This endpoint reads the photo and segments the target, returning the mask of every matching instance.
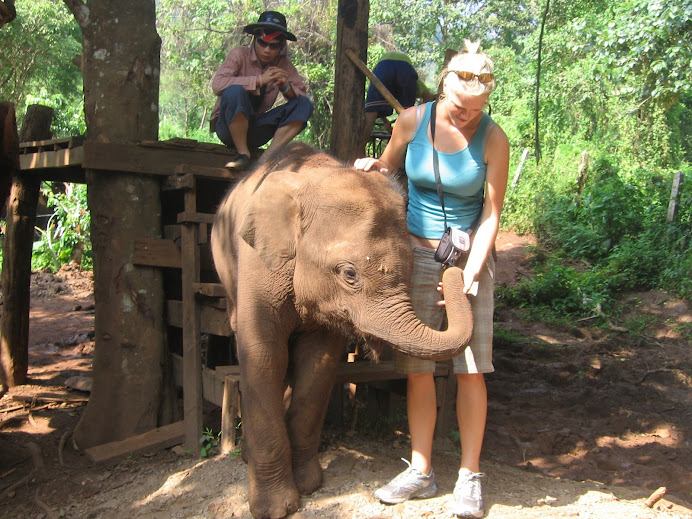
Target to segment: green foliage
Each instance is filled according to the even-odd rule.
[[[87,203],[86,184],[64,184],[64,190],[54,190],[50,184],[44,182],[41,188],[42,195],[46,198],[47,206],[53,209],[54,213],[50,216],[45,229],[36,228],[42,238],[34,244],[32,259],[32,270],[38,270],[48,268],[55,272],[64,264],[76,262],[86,269],[93,268],[90,234],[90,214]]]
[[[220,431],[215,435],[210,427],[205,429],[200,439],[201,449],[201,457],[205,458],[211,455],[218,447],[220,443],[221,431]]]
[[[551,0],[545,28],[538,99],[540,162],[530,153],[515,187],[508,188],[501,224],[520,232],[534,232],[554,259],[542,261],[537,279],[504,295],[515,304],[536,304],[540,311],[584,316],[610,309],[618,290],[664,288],[688,298],[692,293],[690,165],[692,161],[692,96],[689,66],[692,61],[692,0]],[[266,8],[283,11],[298,41],[289,45],[291,57],[306,82],[316,111],[300,139],[325,150],[331,137],[338,0],[282,0],[269,4],[256,0],[157,0],[157,28],[162,40],[159,138],[183,137],[218,143],[208,124],[215,97],[210,88],[211,79],[231,47],[250,42],[241,30]],[[385,51],[396,49],[408,53],[424,81],[435,88],[446,50],[462,48],[464,38],[479,39],[496,66],[497,89],[489,100],[492,117],[505,129],[511,144],[510,181],[524,149],[536,150],[535,116],[538,31],[545,1],[481,0],[461,3],[444,0],[370,0],[368,64],[372,68]],[[16,102],[20,116],[28,102],[55,107],[54,131],[58,137],[84,133],[82,92],[78,69],[69,62],[81,49],[79,29],[61,1],[36,0],[17,3],[18,19],[0,30],[0,98]],[[85,236],[69,237],[67,216],[56,217],[36,248],[41,265],[56,265],[70,257],[69,250]],[[686,175],[677,221],[668,225],[665,220],[673,173],[682,170]],[[585,151],[591,162],[582,163]]]
[[[6,100],[15,104],[20,128],[26,106],[35,102],[56,108],[56,118],[53,123],[52,130],[56,137],[64,137],[83,133],[83,101],[81,76],[79,68],[71,62],[81,53],[81,33],[74,19],[62,1],[50,0],[33,0],[29,2],[16,2],[17,18],[0,30],[0,47],[2,54],[0,61],[0,100]]]

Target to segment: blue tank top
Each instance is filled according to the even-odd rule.
[[[467,147],[455,153],[443,153],[438,151],[439,170],[448,225],[464,230],[477,226],[483,203],[486,174],[486,164],[484,160],[486,137],[495,123],[487,114],[483,112],[480,124]],[[429,239],[440,239],[445,229],[444,216],[437,191],[433,166],[433,148],[427,134],[431,113],[432,103],[427,103],[422,118],[407,149],[405,167],[408,180],[408,192],[409,198],[407,216],[408,229],[412,234]]]

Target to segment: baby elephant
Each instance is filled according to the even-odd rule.
[[[226,291],[230,323],[236,337],[241,376],[244,447],[249,466],[251,512],[255,518],[281,518],[299,509],[299,494],[309,494],[322,484],[322,472],[318,458],[318,445],[337,366],[345,354],[348,338],[382,339],[400,351],[425,359],[447,359],[466,347],[472,332],[471,308],[461,288],[461,270],[448,268],[444,278],[449,327],[441,332],[426,327],[413,312],[408,294],[412,263],[412,250],[406,226],[403,198],[383,174],[358,171],[303,144],[294,144],[268,159],[235,186],[220,205],[213,227],[211,242],[216,269]],[[284,406],[284,393],[288,372],[291,389],[290,405]]]

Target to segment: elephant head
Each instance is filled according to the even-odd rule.
[[[288,273],[291,279],[295,307],[303,322],[324,325],[347,333],[382,339],[406,354],[433,360],[447,359],[457,354],[468,344],[472,330],[472,315],[470,305],[461,288],[462,278],[460,268],[448,268],[444,275],[448,328],[444,332],[431,329],[415,316],[408,294],[412,263],[412,250],[405,220],[405,209],[402,195],[388,178],[378,173],[360,171],[342,166],[336,160],[322,154],[309,155],[297,163],[294,152],[291,162],[279,160],[267,167],[261,179],[248,190],[238,235],[253,248],[270,273]]]

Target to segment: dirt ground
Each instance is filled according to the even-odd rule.
[[[688,304],[661,292],[629,294],[621,301],[628,308],[623,320],[606,327],[594,327],[589,319],[558,328],[527,320],[520,310],[499,305],[496,317],[495,373],[488,376],[489,412],[482,464],[487,519],[574,518],[692,519],[692,315]],[[250,518],[247,502],[247,467],[237,454],[213,454],[204,460],[176,448],[129,455],[123,459],[97,465],[73,447],[70,436],[88,397],[88,388],[93,348],[93,302],[91,274],[67,267],[56,275],[35,272],[32,283],[29,385],[14,388],[0,400],[0,518],[24,519],[55,518]],[[373,423],[364,409],[355,424],[330,423],[324,430],[322,450],[325,483],[318,491],[304,498],[296,518],[350,518],[354,519],[448,517],[459,456],[453,434],[436,438],[433,463],[440,491],[437,497],[387,507],[371,497],[374,491],[406,467],[401,459],[410,455],[403,406],[393,416]],[[503,232],[498,241],[498,283],[509,285],[532,273],[528,259],[533,239]],[[644,502],[659,487],[667,487],[667,494],[650,508]],[[212,429],[219,431],[219,410],[210,409],[206,419]]]

